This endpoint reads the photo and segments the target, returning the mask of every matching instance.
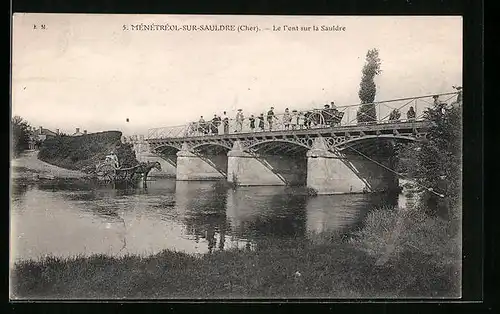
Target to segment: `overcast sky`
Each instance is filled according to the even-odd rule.
[[[286,107],[302,109],[334,100],[338,105],[359,104],[358,92],[362,69],[367,51],[372,48],[379,48],[383,72],[377,79],[377,101],[452,91],[451,85],[462,85],[462,17],[322,17],[110,15],[93,15],[15,14],[13,24],[12,113],[24,117],[30,124],[72,133],[76,127],[93,132],[104,130],[122,130],[125,134],[146,133],[148,128],[182,124],[199,119],[200,114],[210,118],[214,114],[241,108],[247,113],[259,114],[273,105],[278,113]],[[161,24],[240,24],[257,25],[262,29],[276,25],[339,25],[347,28],[341,32],[215,32],[122,31],[123,24],[153,23]],[[45,24],[46,30],[33,30],[33,24]]]

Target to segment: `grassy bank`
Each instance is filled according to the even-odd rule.
[[[197,257],[179,252],[165,251],[150,257],[131,256],[115,257],[96,255],[90,257],[56,258],[51,257],[36,261],[24,261],[15,264],[12,273],[12,294],[18,298],[236,298],[308,297],[343,298],[374,297],[459,297],[460,279],[460,250],[459,239],[450,233],[451,228],[447,222],[417,214],[385,209],[375,211],[368,216],[365,228],[346,238],[336,234],[314,236],[299,245],[293,242],[282,242],[258,243],[255,251],[243,250],[222,251]]]
[[[105,132],[93,133],[74,137],[70,136],[58,136],[54,138],[47,139],[43,144],[38,155],[39,159],[53,165],[67,169],[76,170],[82,170],[89,167],[93,167],[99,162],[103,160],[110,151],[114,151],[117,155],[121,165],[127,167],[135,165],[137,162],[135,154],[130,144],[125,144],[121,143],[121,139],[122,133],[118,131],[107,131]]]

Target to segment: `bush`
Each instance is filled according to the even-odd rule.
[[[121,139],[122,133],[118,131],[108,131],[106,132],[94,133],[75,137],[63,135],[48,139],[43,144],[39,153],[38,158],[49,163],[66,169],[79,170],[94,166],[105,158],[110,151],[114,151],[117,155],[120,163],[123,167],[129,167],[137,164],[136,156],[131,144],[125,144],[121,143]]]
[[[432,255],[437,259],[446,255],[449,259],[460,258],[460,243],[458,234],[452,231],[456,228],[455,223],[436,217],[431,217],[427,215],[422,211],[407,211],[396,208],[382,208],[370,212],[365,219],[363,228],[356,233],[356,238],[361,239],[367,252],[378,257],[386,253],[389,241],[394,241],[394,251],[390,253],[397,255],[405,251],[419,252],[425,255]]]
[[[461,145],[462,119],[460,106],[445,110],[443,104],[436,104],[431,108],[427,109],[424,113],[426,119],[433,124],[427,135],[427,141],[420,143],[415,143],[402,148],[399,153],[400,161],[400,171],[407,171],[409,176],[419,183],[419,192],[422,194],[419,205],[421,209],[432,215],[438,214],[445,215],[451,219],[459,218],[461,211],[461,180],[462,174]],[[441,198],[436,193],[446,196]],[[432,188],[433,193],[427,189]]]
[[[29,148],[29,144],[30,136],[29,131],[30,127],[28,123],[18,116],[14,116],[11,121],[12,135],[12,141],[13,155],[17,157],[20,153]]]

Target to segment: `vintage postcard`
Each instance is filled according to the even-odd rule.
[[[314,298],[335,299],[461,298],[462,292],[462,18],[458,16],[289,16],[46,14],[15,13],[13,17],[12,56],[10,260],[10,296],[11,300],[70,299],[250,299]]]

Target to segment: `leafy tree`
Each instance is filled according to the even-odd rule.
[[[425,142],[411,144],[400,150],[400,170],[405,169],[410,177],[422,186],[418,189],[423,192],[419,206],[429,214],[445,214],[451,219],[457,218],[461,204],[461,193],[462,161],[461,157],[462,143],[462,115],[460,105],[445,110],[446,104],[434,103],[433,107],[427,109],[424,113],[424,118],[432,122]],[[440,197],[433,192],[444,195],[444,197]]]
[[[375,48],[368,51],[366,57],[366,62],[362,70],[362,76],[360,84],[360,88],[358,94],[360,100],[362,104],[360,108],[357,113],[357,122],[369,122],[377,120],[376,113],[376,109],[373,103],[375,99],[376,93],[376,85],[374,81],[375,76],[381,73],[380,67],[381,63],[378,50]]]
[[[12,135],[12,144],[13,152],[14,156],[18,156],[20,153],[29,148],[30,134],[30,126],[27,121],[23,120],[20,116],[15,116],[11,119]]]

